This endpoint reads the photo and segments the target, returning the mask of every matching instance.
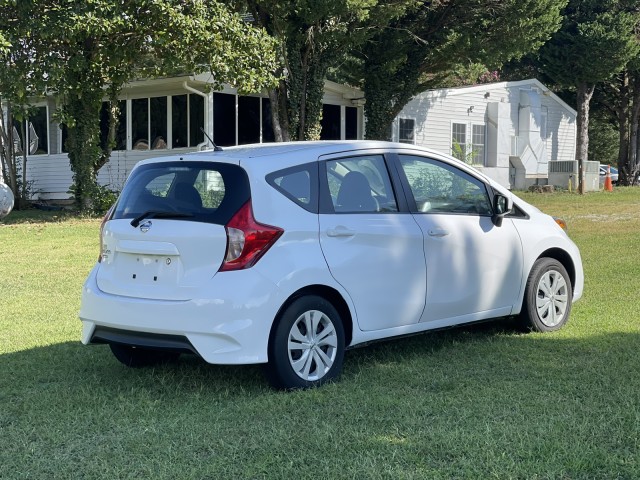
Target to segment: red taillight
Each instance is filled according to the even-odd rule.
[[[98,262],[102,262],[103,254],[104,254],[103,231],[106,223],[110,218],[113,211],[114,205],[107,212],[103,218],[101,222],[100,229],[100,251],[98,259]]]
[[[281,228],[258,223],[253,216],[251,201],[248,201],[238,210],[225,227],[227,234],[227,249],[224,261],[219,271],[227,271],[244,269],[252,267],[267,251],[284,232]]]

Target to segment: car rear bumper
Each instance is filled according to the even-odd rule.
[[[272,323],[284,300],[277,287],[254,269],[218,274],[200,289],[198,298],[181,301],[150,300],[109,294],[101,291],[96,282],[97,265],[89,275],[83,287],[81,309],[79,315],[83,325],[82,340],[83,344],[98,343],[115,343],[196,353],[209,363],[222,364],[245,364],[266,362],[268,341]]]

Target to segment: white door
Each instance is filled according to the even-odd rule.
[[[424,247],[427,266],[427,298],[425,311],[421,321],[427,322],[466,316],[471,316],[463,321],[492,316],[509,314],[519,295],[522,284],[523,256],[521,242],[512,220],[506,218],[500,227],[494,225],[491,218],[491,204],[485,184],[478,179],[446,163],[418,156],[400,155],[400,162],[416,202],[414,216],[424,233]]]
[[[409,213],[399,213],[396,200],[382,155],[367,155],[327,161],[326,170],[322,168],[325,202],[328,212],[320,214],[320,242],[331,274],[347,291],[355,306],[358,324],[363,331],[370,331],[418,323],[424,309],[426,289],[426,275],[422,231]]]

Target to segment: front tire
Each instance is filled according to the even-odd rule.
[[[521,317],[523,325],[531,331],[542,332],[549,332],[558,330],[566,324],[569,318],[572,304],[572,287],[570,277],[562,264],[553,258],[540,258],[534,264],[527,281]]]
[[[334,306],[324,298],[312,294],[294,300],[282,313],[279,317],[269,345],[268,355],[269,359],[265,372],[268,379],[272,386],[278,389],[295,389],[315,387],[335,379],[340,375],[344,357],[345,340],[343,326],[340,316]]]
[[[117,360],[128,367],[137,368],[151,366],[163,363],[167,363],[177,360],[180,354],[175,352],[171,352],[149,349],[134,347],[129,345],[115,344],[110,344],[110,349]]]

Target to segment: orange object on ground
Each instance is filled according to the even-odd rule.
[[[607,191],[613,191],[613,187],[611,177],[610,170],[610,166],[607,166],[607,173],[605,177],[604,186],[604,190]]]

